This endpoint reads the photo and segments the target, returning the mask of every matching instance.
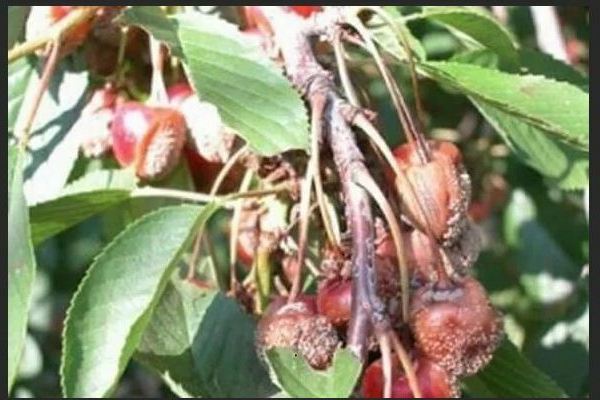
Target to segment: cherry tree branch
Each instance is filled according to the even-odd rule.
[[[369,196],[365,189],[353,181],[352,177],[356,174],[369,174],[364,162],[364,158],[358,146],[348,118],[349,103],[339,95],[332,74],[324,69],[317,61],[311,46],[310,38],[317,35],[326,35],[333,40],[340,23],[344,22],[341,10],[333,7],[306,20],[276,7],[262,6],[261,10],[269,21],[274,33],[276,42],[281,50],[289,79],[310,104],[319,103],[318,99],[324,99],[323,129],[321,133],[331,148],[335,164],[342,183],[346,216],[352,237],[353,254],[352,265],[352,312],[348,330],[347,346],[361,361],[365,362],[367,351],[367,340],[371,327],[378,331],[384,331],[388,329],[389,322],[385,313],[385,307],[376,294],[376,278],[374,266],[374,238],[373,217]]]

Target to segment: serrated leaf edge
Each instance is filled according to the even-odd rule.
[[[170,206],[164,207],[146,214],[129,224],[107,245],[95,256],[93,260],[70,300],[69,305],[65,313],[63,329],[61,333],[61,345],[62,351],[60,360],[61,360],[59,371],[61,391],[65,397],[69,397],[66,393],[66,385],[64,373],[64,369],[66,357],[66,331],[69,324],[71,312],[75,302],[81,291],[83,286],[88,279],[99,258],[119,242],[122,237],[135,227],[144,223],[150,218],[157,214],[166,212],[169,210],[180,208],[196,208],[200,206],[182,205]],[[182,244],[176,256],[172,260],[176,260],[185,247],[195,229],[191,229],[187,239]],[[148,310],[152,310],[155,304],[151,304],[147,311],[142,314],[132,326],[132,327],[145,317]],[[204,207],[210,206],[211,203],[199,207],[204,211]],[[151,303],[156,303],[156,298],[160,298],[159,294]],[[214,211],[219,207],[216,203],[212,206],[216,207]],[[118,363],[121,364],[121,359]]]
[[[459,14],[477,15],[491,22],[504,32],[509,39],[515,50],[519,49],[519,44],[514,36],[511,31],[501,24],[489,14],[480,10],[455,8],[451,10],[449,9],[445,11],[443,10],[438,10],[424,11],[420,14],[425,18],[432,16],[440,15]]]
[[[25,152],[18,148],[15,163],[12,169],[13,174],[10,181],[11,193],[14,182],[15,173],[21,173],[21,193],[23,200],[26,206],[26,201],[23,189],[23,170],[22,165],[24,161]],[[37,273],[37,264],[35,256],[33,243],[31,235],[31,230],[30,226],[27,226],[24,231],[28,234],[26,238],[29,255],[33,262],[32,269],[32,285],[34,284]],[[12,382],[8,382],[9,387],[11,389],[18,375],[18,371],[24,348],[23,346],[19,349],[19,353],[16,360],[16,369],[12,378]],[[26,307],[28,314],[33,297],[33,290],[30,290],[26,300]],[[27,336],[27,320],[25,324],[25,329],[20,333],[23,338]],[[29,211],[27,206],[25,210],[27,214],[28,225],[29,225]]]
[[[427,62],[422,64],[423,67],[435,70],[433,75],[438,74],[442,75],[446,77],[446,83],[459,89],[470,96],[483,100],[494,105],[511,114],[516,115],[527,121],[536,125],[561,141],[566,143],[581,150],[589,152],[589,141],[583,141],[578,137],[573,137],[565,133],[563,129],[553,124],[522,112],[519,108],[514,107],[509,104],[501,102],[472,90],[459,83],[449,74],[436,67],[436,65],[459,65],[464,67],[483,70],[489,73],[524,78],[530,77],[550,82],[560,86],[568,87],[579,91],[583,94],[589,97],[590,95],[577,86],[567,82],[558,80],[541,75],[533,74],[510,74],[494,69],[486,68],[473,64],[460,63],[456,62],[434,61],[436,62]]]
[[[471,96],[467,96],[477,110],[502,138],[504,142],[516,155],[516,150],[513,145],[512,141],[508,140],[505,133],[503,128],[499,125],[495,119],[488,117],[487,113],[483,111],[477,103],[478,102],[486,103],[486,101],[481,99],[473,100]],[[553,182],[560,188],[567,191],[573,191],[580,190],[583,188],[575,184],[570,184],[562,182],[558,179],[554,179],[545,175],[540,171],[536,168],[525,162],[524,162],[527,166],[537,171],[546,179],[548,179]],[[536,128],[546,132],[542,127],[538,127]],[[589,172],[588,174],[588,181],[589,179]],[[589,171],[589,165],[588,168]]]

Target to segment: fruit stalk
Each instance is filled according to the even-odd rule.
[[[49,84],[57,65],[60,48],[60,41],[55,41],[52,45],[51,51],[45,62],[43,72],[35,91],[32,96],[30,103],[26,97],[25,101],[26,107],[24,113],[25,117],[22,119],[17,121],[18,124],[15,128],[15,135],[19,140],[19,147],[26,148],[28,143],[32,126],[43,96]]]

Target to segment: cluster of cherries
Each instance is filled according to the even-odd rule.
[[[394,150],[395,161],[402,172],[401,177],[389,172],[387,178],[389,186],[398,188],[403,242],[411,278],[410,315],[402,316],[400,280],[397,255],[392,239],[382,223],[377,225],[375,264],[378,296],[385,302],[391,322],[399,332],[406,328],[403,321],[408,320],[408,335],[401,335],[410,349],[419,386],[424,397],[454,397],[459,395],[458,379],[477,372],[489,362],[502,336],[502,319],[490,303],[484,287],[468,273],[479,253],[478,237],[467,214],[471,195],[470,179],[463,165],[460,151],[453,143],[422,139],[403,144]],[[83,146],[85,154],[97,156],[110,149],[121,166],[133,168],[140,178],[146,180],[160,179],[170,173],[184,154],[194,175],[202,182],[212,181],[226,159],[233,140],[226,134],[216,111],[200,101],[188,84],[178,83],[168,88],[168,103],[159,105],[130,101],[111,84],[95,92],[84,113],[98,125]],[[334,351],[342,344],[351,315],[352,295],[351,262],[348,248],[326,249],[321,268],[324,274],[315,295],[301,294],[292,302],[281,296],[272,299],[258,325],[257,343],[260,351],[279,346],[292,347],[315,368],[324,369],[330,364]],[[378,357],[377,345],[370,346],[370,362],[363,374],[360,393],[366,397],[382,397],[384,384],[381,361]],[[270,26],[258,7],[245,6],[246,33],[272,34]],[[406,378],[399,365],[393,365],[392,398],[413,397]],[[241,234],[237,255],[243,264],[250,265],[254,262],[256,241],[246,241]],[[74,46],[81,44],[91,30],[91,22],[70,31],[67,42]],[[69,13],[74,6],[53,6],[45,8],[46,17],[55,22]],[[307,17],[320,10],[320,6],[288,6],[297,14]]]
[[[81,145],[83,153],[90,157],[97,157],[111,150],[120,166],[133,168],[137,176],[144,180],[158,180],[170,174],[184,155],[197,187],[202,190],[216,177],[234,144],[234,135],[222,123],[217,109],[212,104],[200,101],[188,83],[182,82],[170,86],[167,90],[168,99],[164,104],[155,102],[151,104],[130,100],[125,90],[118,88],[110,79],[104,87],[94,90],[82,114],[83,125],[86,131]],[[61,42],[61,56],[67,55],[88,40],[100,40],[107,43],[119,42],[120,36],[119,27],[111,20],[123,7],[100,7],[91,19],[83,21],[66,32]],[[31,39],[75,10],[79,6],[34,6],[31,10],[27,23],[26,36]],[[38,54],[44,55],[45,49]],[[134,39],[141,39],[133,34]]]
[[[468,273],[478,255],[479,243],[477,234],[467,215],[470,193],[470,179],[464,168],[459,150],[452,143],[429,140],[420,156],[417,143],[407,143],[394,150],[397,164],[404,173],[398,184],[404,196],[401,205],[404,248],[411,277],[410,312],[408,319],[409,336],[408,342],[419,386],[424,397],[435,398],[456,397],[460,394],[458,379],[477,373],[489,362],[502,337],[502,318],[490,303],[484,287]],[[258,343],[261,350],[286,345],[296,350],[315,368],[327,368],[336,348],[341,345],[351,314],[352,284],[347,251],[327,251],[321,269],[326,277],[320,282],[316,296],[304,294],[289,304],[282,298],[276,298],[261,319],[258,332]],[[377,292],[386,305],[391,322],[399,332],[403,330],[398,263],[392,239],[381,222],[377,223],[375,265],[377,275]],[[371,361],[362,376],[361,394],[366,397],[382,397],[384,385],[381,360],[377,358],[377,347],[372,345]],[[399,365],[393,365],[392,398],[413,397],[406,377]]]
[[[193,173],[194,178],[198,178],[197,184],[201,185],[215,177],[226,158],[220,157],[219,152],[207,145],[201,145],[197,139],[200,135],[193,136],[193,129],[198,129],[196,122],[200,119],[208,123],[199,129],[216,131],[224,129],[216,109],[212,105],[200,102],[189,85],[185,83],[179,83],[167,88],[168,105],[152,105],[129,100],[113,86],[109,85],[95,91],[84,112],[91,120],[97,122],[82,143],[83,152],[89,156],[99,156],[111,149],[120,166],[133,168],[137,176],[144,180],[156,180],[167,176],[177,165],[182,155],[184,155]],[[220,144],[229,148],[233,145],[228,135]],[[213,126],[209,128],[208,119]]]
[[[95,90],[83,114],[88,119],[86,127],[88,132],[82,143],[82,150],[86,156],[98,157],[111,149],[120,166],[133,168],[137,176],[144,180],[158,180],[170,174],[184,155],[198,189],[207,189],[218,173],[234,145],[235,136],[221,121],[217,110],[212,104],[201,102],[187,83],[181,82],[167,88],[168,100],[167,104],[149,104],[128,100],[127,95],[110,83],[100,89]],[[62,40],[61,53],[64,57],[87,41],[93,42],[98,39],[103,43],[116,44],[120,39],[119,27],[112,21],[122,7],[99,7],[93,18],[81,22],[65,33]],[[31,9],[26,28],[26,37],[31,40],[81,6],[36,6]],[[258,6],[244,6],[245,27],[244,35],[259,35],[264,39],[270,32],[270,27]],[[291,11],[303,17],[307,17],[320,10],[321,6],[288,6]],[[241,173],[239,169],[234,169],[233,177],[224,182],[227,190],[228,183],[239,180]],[[143,42],[134,29],[132,37],[134,42]],[[129,37],[126,48],[140,46],[133,46]],[[93,46],[93,52],[98,53],[98,48]]]

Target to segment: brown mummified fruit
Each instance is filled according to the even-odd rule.
[[[420,231],[411,227],[406,227],[402,232],[402,238],[407,266],[412,280],[422,284],[428,281],[435,281],[437,277],[435,265],[440,259],[438,253],[440,248],[438,244]],[[399,279],[398,271],[398,260],[395,246],[392,237],[383,225],[378,228],[376,242],[376,256],[381,260],[380,265],[388,267],[382,273],[382,282],[389,286],[394,282]],[[399,285],[395,285],[392,289],[397,290]],[[390,272],[386,270],[391,268],[394,272]]]
[[[412,143],[403,144],[394,150],[394,156],[400,168],[404,171],[406,179],[399,178],[400,191],[403,200],[402,205],[403,210],[415,226],[422,231],[428,232],[430,228],[432,236],[446,247],[455,243],[465,227],[466,222],[465,218],[471,195],[471,189],[470,178],[463,165],[460,150],[453,144],[448,142],[429,140],[430,160],[424,164],[420,158],[417,145]]]
[[[445,271],[452,275],[456,274],[463,275],[467,274],[479,255],[481,244],[481,240],[475,226],[471,222],[467,220],[466,225],[461,234],[454,244],[448,247],[442,247],[420,230],[410,228],[403,232],[403,241],[409,270],[414,280],[421,282],[423,284],[429,282],[436,282],[442,278],[438,274],[441,268],[445,268],[444,263],[444,257],[446,257],[451,267],[452,271]]]
[[[460,376],[472,375],[488,364],[503,335],[503,327],[501,315],[490,303],[484,288],[476,279],[468,277],[461,281],[442,288],[432,284],[425,285],[416,291],[411,298],[410,326],[415,338],[416,347],[426,356],[453,374]]]
[[[264,356],[265,351],[275,347],[288,347],[302,355],[311,366],[317,369],[325,369],[330,363],[335,351],[340,344],[339,336],[332,324],[324,316],[316,315],[302,300],[277,307],[273,310],[270,306],[258,325],[256,343],[259,355]]]

